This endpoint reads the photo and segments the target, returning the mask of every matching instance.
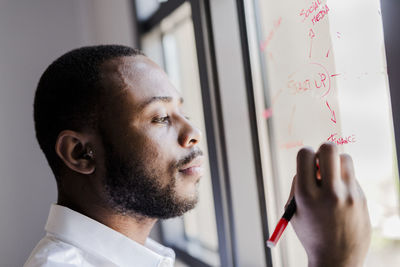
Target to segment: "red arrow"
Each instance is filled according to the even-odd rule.
[[[310,28],[309,35],[309,36],[311,39],[315,37],[315,34],[313,30],[311,29]]]
[[[331,121],[335,123],[336,123],[336,119],[334,110],[331,109],[328,103],[328,101],[326,101],[326,105],[327,105],[329,109],[332,114],[332,116]]]

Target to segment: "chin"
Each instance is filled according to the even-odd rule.
[[[198,192],[198,188],[197,184],[195,185],[193,185],[187,188],[183,188],[186,190],[178,190],[176,192],[176,196],[177,194],[178,198],[186,202],[192,202],[197,203],[199,194]]]
[[[193,202],[197,202],[199,194],[197,188],[195,188],[189,192],[185,192],[185,193],[181,195],[183,199],[187,200],[185,201]]]

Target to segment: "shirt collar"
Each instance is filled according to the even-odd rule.
[[[173,262],[175,258],[175,254],[172,249],[166,247],[148,238],[144,246],[132,240],[120,233],[88,217],[63,206],[52,204],[45,228],[47,232],[65,241],[82,249],[104,257],[119,266],[132,266],[132,263],[139,262],[144,266],[157,266],[162,262]]]

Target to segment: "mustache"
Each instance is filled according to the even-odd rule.
[[[193,160],[199,156],[202,156],[203,154],[202,150],[198,149],[193,151],[188,155],[184,157],[184,158],[180,160],[176,163],[175,168],[178,169],[185,165],[189,163]]]

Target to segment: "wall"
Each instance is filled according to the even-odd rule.
[[[22,266],[33,248],[44,233],[43,227],[46,221],[50,204],[56,201],[56,185],[52,174],[35,138],[32,111],[33,98],[38,79],[46,67],[56,58],[67,51],[80,46],[104,43],[134,44],[134,37],[132,11],[129,0],[71,0],[65,1],[57,0],[0,0],[0,152],[0,267]]]

